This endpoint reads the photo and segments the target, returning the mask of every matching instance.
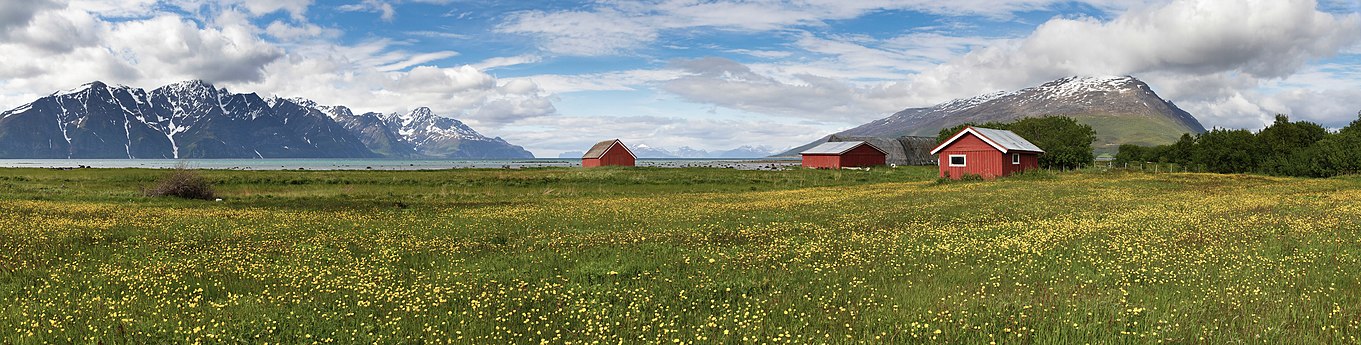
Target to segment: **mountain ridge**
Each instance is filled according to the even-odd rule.
[[[70,89],[56,91],[31,102],[0,113],[0,158],[159,158],[163,159],[204,158],[533,158],[531,153],[500,138],[484,136],[457,120],[436,115],[427,107],[417,107],[409,113],[367,113],[356,115],[345,106],[325,106],[304,98],[261,97],[256,93],[234,93],[202,80],[189,80],[166,85],[150,90],[95,81]]]
[[[888,137],[913,136],[936,136],[940,129],[967,123],[1005,122],[1027,117],[1056,116],[1067,116],[1092,126],[1097,133],[1097,141],[1093,147],[1097,152],[1112,152],[1118,145],[1128,143],[1151,145],[1172,143],[1183,133],[1200,133],[1206,130],[1194,116],[1158,96],[1148,84],[1131,76],[1083,77],[1076,76],[1058,79],[1035,86],[1009,92],[1002,91],[944,102],[930,107],[908,108],[885,117],[831,135]],[[830,135],[819,140],[781,153],[776,156],[797,156],[799,152],[827,140]]]

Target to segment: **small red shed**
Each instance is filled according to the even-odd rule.
[[[838,169],[846,167],[863,167],[885,165],[887,153],[881,149],[863,141],[849,141],[845,142],[827,142],[801,152],[803,168]]]
[[[619,166],[635,166],[636,155],[618,139],[613,139],[600,142],[595,145],[583,155],[582,162],[582,167]]]
[[[987,179],[1006,176],[1029,169],[1038,168],[1038,156],[1045,151],[1011,131],[974,127],[968,126],[932,150],[931,154],[938,155],[940,177],[959,179],[966,175],[977,175]]]

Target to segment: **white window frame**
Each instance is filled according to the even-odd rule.
[[[1019,153],[1013,153],[1012,156],[1012,164],[1015,165],[1019,165],[1021,162],[1021,158]]]
[[[948,166],[953,167],[967,167],[967,155],[961,154],[953,154],[947,156],[947,162]],[[953,159],[957,157],[961,158],[964,162],[960,164],[955,164]]]

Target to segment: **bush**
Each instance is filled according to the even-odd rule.
[[[154,197],[170,196],[188,199],[211,200],[215,199],[215,194],[210,183],[195,171],[181,166],[176,168],[172,172],[160,179],[154,187],[144,190],[144,195]]]

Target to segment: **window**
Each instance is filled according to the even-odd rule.
[[[962,167],[966,166],[966,155],[949,155],[949,166],[954,167]]]
[[[1015,153],[1013,153],[1012,156],[1012,164],[1015,165],[1019,165],[1021,161],[1020,156],[1019,154]]]

